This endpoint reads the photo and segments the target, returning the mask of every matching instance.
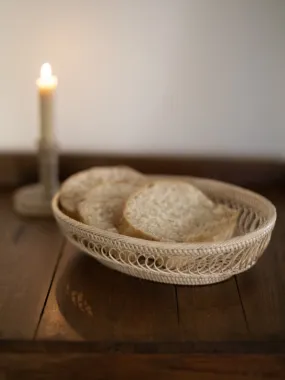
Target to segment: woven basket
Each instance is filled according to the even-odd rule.
[[[176,243],[156,242],[133,238],[89,226],[70,218],[61,211],[59,205],[59,193],[55,195],[52,205],[54,215],[63,233],[69,241],[108,267],[133,276],[163,283],[187,285],[201,285],[215,283],[228,279],[232,276],[247,270],[255,264],[262,254],[269,243],[276,219],[276,210],[272,203],[265,198],[255,193],[236,186],[213,180],[187,177],[178,177],[195,185],[213,200],[239,210],[239,216],[235,236],[229,240],[217,243]]]

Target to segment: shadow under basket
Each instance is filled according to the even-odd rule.
[[[180,243],[158,242],[129,237],[115,233],[102,230],[95,227],[86,225],[69,217],[62,212],[59,206],[59,192],[53,198],[52,207],[55,218],[63,233],[70,242],[99,261],[106,266],[129,275],[156,282],[181,285],[202,285],[220,282],[249,269],[258,261],[269,243],[276,220],[276,211],[274,205],[264,197],[251,191],[229,184],[213,180],[200,178],[167,176],[169,178],[183,180],[191,183],[197,187],[215,202],[224,204],[239,211],[239,216],[234,237],[225,241],[214,243]],[[166,178],[162,176],[157,178]]]

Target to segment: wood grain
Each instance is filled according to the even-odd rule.
[[[237,277],[237,281],[243,304],[249,329],[254,338],[264,340],[284,340],[285,336],[285,237],[284,229],[285,223],[285,188],[261,189],[259,191],[272,200],[277,209],[277,223],[269,246],[263,256],[255,267]]]
[[[86,169],[92,166],[120,165],[120,164],[132,166],[136,169],[149,174],[170,174],[200,176],[218,179],[238,184],[245,184],[249,186],[256,183],[265,183],[277,181],[284,181],[285,175],[285,166],[283,162],[275,161],[271,159],[220,157],[176,156],[124,155],[117,155],[79,154],[72,153],[68,154],[61,154],[60,159],[60,169],[61,177],[64,178],[78,171]],[[32,182],[36,180],[38,166],[36,154],[16,153],[0,153],[0,186],[15,186]]]
[[[24,353],[1,354],[0,359],[0,369],[4,377],[7,373],[9,380],[21,379],[25,380],[44,379],[94,379],[99,380],[106,379],[143,380],[147,379],[186,380],[193,378],[199,380],[253,380],[268,379],[283,380],[285,375],[285,354],[274,355],[212,354],[183,354],[179,355],[159,354],[152,355],[132,354],[124,354],[116,353],[107,355],[98,353],[43,353]]]
[[[47,294],[60,250],[61,245],[63,240],[53,221],[40,221],[42,222],[23,220],[19,219],[12,211],[10,194],[1,194],[0,199],[0,213],[1,217],[0,240],[0,332],[1,338],[20,339],[32,339],[37,327]]]
[[[171,285],[156,284],[127,276],[103,267],[93,259],[84,255],[68,244],[65,248],[40,326],[37,338],[68,339],[66,340],[77,339],[111,341],[169,341],[176,340],[178,335],[178,322],[176,308],[175,288]],[[56,301],[58,309],[54,307]]]
[[[129,277],[105,268],[67,243],[60,256],[63,239],[53,220],[22,220],[12,212],[10,194],[0,193],[1,230],[0,234],[0,379],[54,379],[76,378],[95,379],[138,379],[155,378],[186,380],[192,377],[199,380],[285,379],[285,305],[284,300],[285,278],[284,274],[285,262],[285,187],[262,187],[256,185],[254,189],[270,198],[277,207],[278,219],[271,243],[259,263],[251,270],[221,284],[199,287],[177,287],[157,284]]]
[[[222,283],[208,286],[196,287],[177,287],[178,306],[179,312],[180,327],[182,339],[190,341],[232,341],[242,339],[247,339],[247,328],[235,281],[231,279]]]

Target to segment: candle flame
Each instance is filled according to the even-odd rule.
[[[42,91],[53,90],[57,87],[57,82],[58,84],[57,77],[52,74],[52,69],[50,64],[49,63],[45,63],[41,66],[40,73],[40,78],[36,81],[37,85]]]
[[[47,79],[51,78],[52,74],[52,69],[50,64],[48,63],[44,63],[41,67],[40,73],[40,77],[44,80],[49,80]]]

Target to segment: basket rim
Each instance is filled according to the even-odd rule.
[[[276,208],[270,200],[263,196],[255,192],[239,186],[225,182],[202,177],[182,176],[169,175],[168,177],[191,179],[195,181],[206,181],[230,188],[253,197],[265,205],[268,209],[269,217],[263,225],[255,230],[242,235],[233,237],[227,240],[220,242],[203,242],[199,243],[183,242],[166,242],[146,240],[100,229],[96,227],[85,224],[70,217],[60,210],[59,204],[60,190],[54,195],[51,203],[54,216],[59,218],[71,225],[84,231],[117,241],[121,241],[125,243],[137,245],[147,245],[150,247],[164,249],[177,250],[186,249],[190,250],[207,249],[209,250],[227,248],[242,244],[246,244],[253,240],[257,239],[264,234],[266,234],[273,229],[277,218]],[[167,176],[152,175],[152,178],[164,178]]]

